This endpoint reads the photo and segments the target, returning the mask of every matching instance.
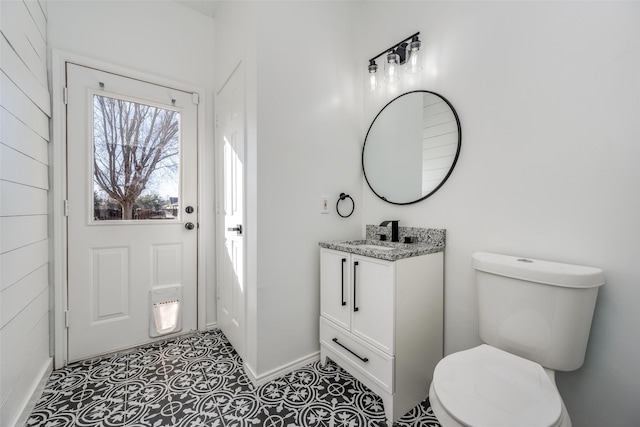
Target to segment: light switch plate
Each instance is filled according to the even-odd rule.
[[[323,214],[328,214],[329,212],[329,197],[327,196],[321,196],[321,200],[320,213]]]

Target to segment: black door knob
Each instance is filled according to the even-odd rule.
[[[235,227],[230,227],[226,229],[229,231],[236,231],[238,236],[242,235],[243,231],[242,225],[240,224],[239,224]]]
[[[185,228],[188,230],[192,230],[196,227],[195,226],[192,222],[188,222],[185,224]]]
[[[185,212],[189,214],[190,214],[194,212],[194,208],[192,206],[188,206],[185,208]]]

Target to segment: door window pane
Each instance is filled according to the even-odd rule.
[[[175,111],[100,95],[93,96],[93,202],[94,221],[131,220],[171,220],[179,217],[179,150],[180,146],[179,113]]]

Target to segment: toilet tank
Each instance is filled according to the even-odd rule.
[[[549,369],[567,371],[578,369],[583,364],[598,290],[606,281],[602,269],[486,253],[474,253],[473,260],[477,282],[480,337],[485,343],[536,362]]]

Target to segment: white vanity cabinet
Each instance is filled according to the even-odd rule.
[[[443,356],[443,253],[439,252],[390,261],[324,248],[321,248],[321,306],[320,329],[321,359],[323,365],[328,357],[350,373],[382,398],[387,420],[390,424],[425,399],[435,366]]]

